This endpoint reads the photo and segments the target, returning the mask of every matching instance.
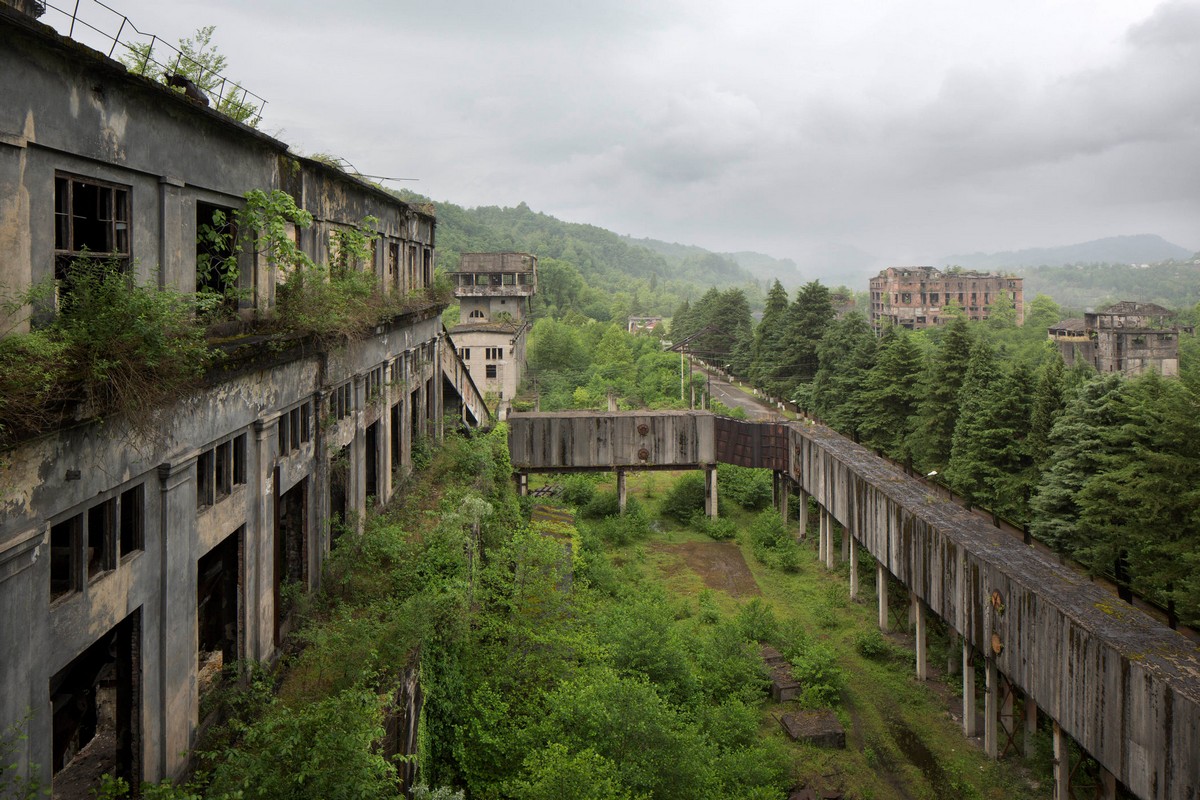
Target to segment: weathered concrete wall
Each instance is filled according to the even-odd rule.
[[[1195,798],[1200,788],[1200,657],[1194,644],[1076,574],[981,520],[847,439],[823,428],[794,426],[792,476],[889,570],[980,652],[993,659],[997,668],[1070,733],[1086,750],[1141,798]],[[997,591],[1002,611],[993,606],[992,593]],[[993,634],[1002,650],[994,653]]]
[[[541,413],[523,412],[510,414],[510,452],[514,469],[525,471],[567,471],[575,467],[583,469],[644,468],[684,468],[715,464],[712,416],[709,412],[681,411],[642,412],[578,412]]]

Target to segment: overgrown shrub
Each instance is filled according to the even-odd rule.
[[[692,471],[683,474],[667,492],[662,502],[661,509],[662,514],[686,526],[695,514],[704,512],[705,498],[704,474]]]
[[[755,519],[748,530],[748,534],[752,550],[756,558],[763,564],[771,567],[788,571],[798,570],[800,563],[800,553],[799,548],[792,535],[778,513],[771,508],[761,512]]]
[[[754,598],[740,609],[735,619],[735,623],[745,638],[760,642],[769,642],[775,640],[779,633],[779,623],[771,606],[759,598]]]
[[[586,526],[602,540],[610,544],[621,546],[645,539],[651,534],[650,520],[643,508],[633,498],[629,498],[625,515],[614,514],[590,521]]]
[[[726,541],[734,539],[737,533],[737,526],[733,521],[727,518],[718,517],[714,519],[702,513],[697,513],[690,519],[690,527],[697,529],[716,541]]]
[[[727,497],[746,509],[752,511],[759,511],[771,505],[773,500],[773,491],[770,470],[749,468],[728,464],[719,464],[718,469],[718,496],[722,498]]]
[[[870,659],[881,659],[888,655],[890,651],[888,644],[878,629],[872,628],[856,633],[854,639],[855,648],[860,655]]]
[[[586,519],[599,519],[620,515],[619,498],[616,492],[603,491],[605,492],[594,492],[592,497],[579,509],[580,516]],[[627,498],[627,512],[629,509],[629,502],[634,498]]]
[[[590,502],[596,493],[596,479],[592,474],[584,473],[566,474],[559,482],[561,499],[577,508],[582,508]]]
[[[838,703],[846,680],[845,672],[838,666],[836,653],[831,647],[819,641],[809,640],[793,660],[793,675],[802,685],[801,703],[810,708],[832,707]]]

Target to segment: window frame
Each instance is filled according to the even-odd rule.
[[[53,252],[54,276],[56,280],[67,281],[69,263],[82,258],[87,258],[99,261],[113,259],[118,262],[122,273],[128,273],[133,262],[132,229],[132,186],[94,178],[64,171],[54,171],[53,212],[54,247]],[[93,220],[76,214],[77,187],[92,187],[108,194],[108,218],[103,218],[104,210],[98,194],[96,216]],[[80,219],[105,229],[110,249],[96,250],[77,245],[78,232],[77,223]],[[59,294],[60,305],[62,300],[63,287]],[[65,193],[60,194],[60,187],[65,187]]]

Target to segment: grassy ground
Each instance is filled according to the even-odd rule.
[[[814,530],[803,548],[799,570],[787,573],[760,565],[744,540],[717,547],[705,535],[661,518],[652,539],[613,550],[614,560],[637,564],[660,579],[671,597],[682,626],[694,625],[702,604],[731,616],[754,596],[755,586],[783,624],[793,620],[811,636],[834,650],[847,681],[835,711],[846,730],[846,750],[828,750],[792,743],[799,780],[817,788],[839,788],[852,798],[931,798],[1031,798],[1048,796],[1048,785],[1037,786],[1027,766],[1016,755],[993,763],[982,752],[979,740],[965,740],[957,718],[961,713],[961,677],[940,678],[946,664],[946,643],[931,636],[930,663],[936,677],[923,683],[916,680],[911,636],[888,634],[882,654],[870,659],[859,652],[858,640],[878,627],[872,563],[867,556],[860,565],[860,597],[853,603],[848,596],[848,563],[829,571],[816,558]],[[629,490],[654,515],[675,474],[647,472],[630,475]],[[763,705],[763,735],[780,736],[779,716],[798,707],[795,702]],[[710,556],[714,550],[722,552],[727,563],[698,562],[694,555],[699,550]],[[728,510],[743,531],[754,515],[733,507]],[[753,580],[748,593],[732,576],[747,567]]]

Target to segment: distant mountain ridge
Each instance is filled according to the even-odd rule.
[[[741,251],[733,253],[715,253],[699,246],[665,242],[660,240],[622,236],[621,239],[631,245],[645,248],[661,255],[671,261],[678,261],[688,258],[701,258],[714,255],[725,260],[747,272],[756,280],[766,282],[767,286],[777,278],[788,287],[799,285],[804,279],[799,267],[794,260],[787,258],[779,259],[766,254],[750,251]]]
[[[1052,247],[1030,248],[1013,251],[951,255],[937,260],[937,264],[947,266],[955,265],[975,269],[1013,269],[1044,266],[1061,266],[1075,264],[1147,264],[1172,260],[1190,259],[1194,252],[1153,234],[1140,234],[1109,237],[1077,244]]]

